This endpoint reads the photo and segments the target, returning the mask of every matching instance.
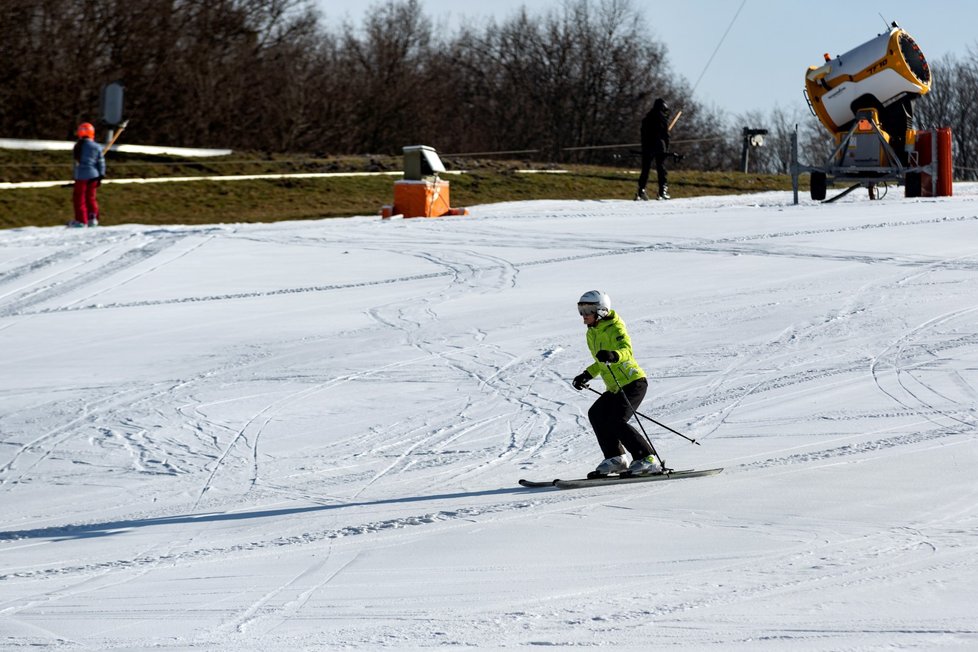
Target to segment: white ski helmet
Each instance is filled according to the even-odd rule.
[[[578,301],[578,309],[581,314],[597,314],[598,317],[603,318],[608,316],[611,310],[611,305],[610,296],[599,290],[592,290],[583,294]]]

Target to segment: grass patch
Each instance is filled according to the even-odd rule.
[[[130,223],[162,225],[283,221],[377,214],[381,206],[392,202],[394,175],[305,179],[268,179],[233,181],[200,181],[142,184],[104,184],[98,193],[103,225]],[[632,199],[637,177],[635,170],[589,166],[560,166],[567,174],[520,174],[517,169],[550,167],[513,161],[445,161],[446,167],[467,170],[466,174],[445,176],[451,183],[452,205],[460,207],[497,202],[542,199]],[[108,160],[108,180],[126,178],[376,171],[400,171],[401,157],[336,157],[270,156],[235,154],[224,158],[188,160],[112,153]],[[52,188],[0,190],[0,228],[61,225],[71,219],[70,153],[0,150],[0,181],[10,182],[63,179],[70,185]],[[675,170],[670,172],[670,194],[675,198],[791,189],[789,176]]]

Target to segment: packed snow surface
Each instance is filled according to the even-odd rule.
[[[283,223],[177,227],[23,228],[0,233],[0,649],[69,649],[282,650],[572,646],[746,650],[978,649],[978,186],[958,185],[953,198],[872,200],[857,192],[834,204],[792,203],[790,192],[656,202],[548,201],[475,206],[467,217],[383,221],[376,217]],[[591,288],[606,291],[626,323],[651,387],[640,411],[698,441],[699,446],[641,420],[667,465],[677,469],[725,467],[720,476],[576,490],[524,489],[517,481],[581,477],[602,459],[586,418],[594,393],[575,391],[568,382],[590,362],[575,301]]]

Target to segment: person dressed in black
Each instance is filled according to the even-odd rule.
[[[635,200],[649,200],[646,190],[646,186],[649,178],[651,164],[654,160],[657,174],[658,188],[657,198],[661,200],[669,199],[665,161],[669,151],[669,128],[668,121],[669,109],[666,103],[662,98],[657,98],[654,103],[652,108],[644,117],[641,124],[642,167],[638,182],[638,189]]]

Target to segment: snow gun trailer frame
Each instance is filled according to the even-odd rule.
[[[813,200],[831,203],[860,187],[869,189],[871,197],[875,197],[874,189],[878,184],[890,181],[904,185],[906,197],[921,197],[923,180],[926,175],[931,185],[927,194],[933,196],[937,194],[938,168],[938,138],[930,138],[931,153],[926,164],[919,165],[919,150],[907,152],[908,164],[904,165],[890,144],[888,136],[880,126],[876,109],[860,109],[849,130],[840,136],[838,144],[822,167],[801,165],[798,161],[798,140],[797,127],[792,136],[792,182],[794,193],[794,204],[798,203],[799,176],[806,171],[810,176],[810,195]],[[836,183],[848,184],[848,188],[830,199],[826,199],[827,189]]]

